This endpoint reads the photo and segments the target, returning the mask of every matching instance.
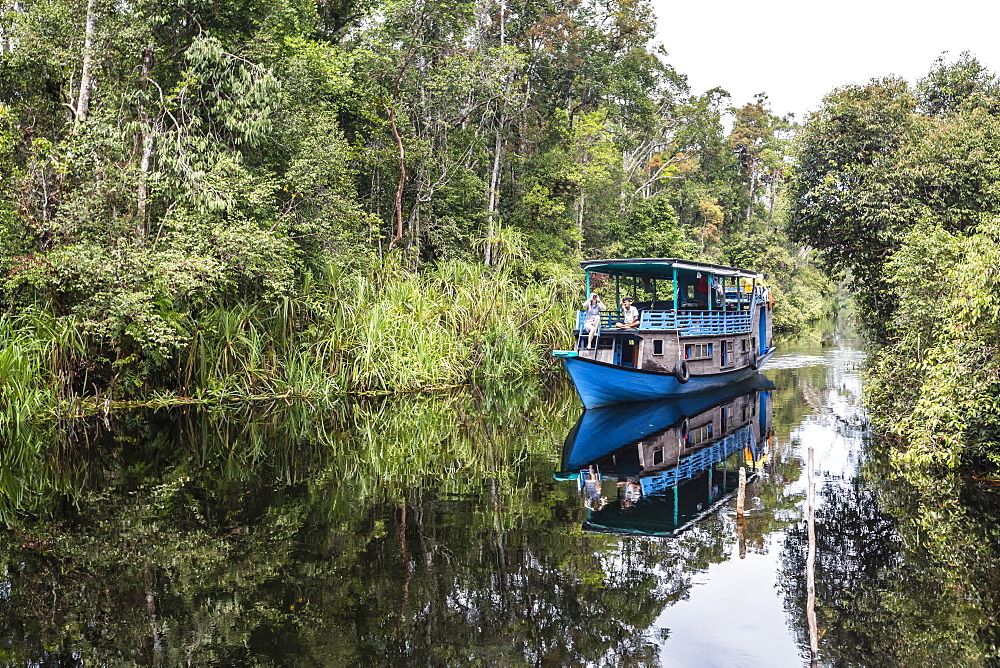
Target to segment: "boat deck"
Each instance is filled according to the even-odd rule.
[[[601,313],[601,335],[612,334],[616,332],[657,331],[677,331],[681,337],[707,336],[746,333],[751,329],[752,310],[732,311],[715,311],[693,310],[688,311],[658,310],[642,310],[640,314],[640,324],[638,329],[615,329],[614,324],[622,320],[621,311],[605,311]],[[578,336],[583,327],[583,311],[579,311],[576,330]]]

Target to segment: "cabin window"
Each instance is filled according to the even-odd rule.
[[[653,451],[653,466],[658,465],[662,463],[664,459],[663,450],[662,448],[658,448]]]
[[[686,285],[686,295],[688,300],[695,300],[695,285]]]
[[[709,359],[713,357],[712,343],[698,343],[694,344],[685,344],[685,359]]]
[[[655,339],[653,342],[653,348],[652,355],[663,355],[663,340]]]
[[[713,425],[710,423],[692,430],[690,431],[688,441],[691,443],[699,443],[711,439],[713,436]]]
[[[724,430],[728,432],[732,430],[734,426],[734,412],[731,407],[727,406],[722,408],[722,419]]]
[[[752,417],[754,412],[754,408],[752,404],[751,404],[744,407],[743,412],[743,421],[749,421]]]
[[[749,339],[745,338],[741,340],[742,352],[748,352],[750,349],[750,343]]]

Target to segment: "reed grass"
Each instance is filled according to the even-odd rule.
[[[41,417],[105,411],[120,405],[163,405],[193,401],[227,402],[307,399],[328,401],[346,394],[383,394],[407,392],[536,374],[550,364],[545,353],[553,347],[569,345],[568,324],[579,286],[567,275],[553,275],[542,281],[516,279],[511,270],[459,262],[443,262],[424,272],[406,271],[394,257],[373,268],[353,271],[333,264],[303,276],[298,292],[271,302],[230,302],[192,311],[180,320],[185,342],[162,357],[165,361],[141,357],[118,341],[91,340],[82,324],[37,308],[0,318],[0,418],[6,426]]]
[[[72,388],[74,380],[86,385],[87,369],[79,364],[86,354],[86,338],[74,319],[58,318],[40,309],[27,309],[19,313],[0,315],[0,428],[9,436],[16,436],[19,425],[43,415],[53,416],[76,400]]]

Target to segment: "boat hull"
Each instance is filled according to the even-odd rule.
[[[582,357],[574,353],[562,353],[555,353],[563,362],[572,379],[583,404],[588,409],[623,403],[675,398],[723,388],[753,376],[758,370],[748,366],[721,373],[706,375],[691,375],[687,383],[680,383],[673,374],[623,367]],[[773,347],[759,357],[757,367],[761,366],[770,358],[774,351]]]

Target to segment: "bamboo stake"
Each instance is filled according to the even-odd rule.
[[[741,466],[739,470],[739,482],[737,502],[737,516],[741,519],[744,515],[745,496],[746,480],[746,467]]]
[[[740,559],[744,559],[746,555],[745,524],[744,510],[745,502],[746,474],[746,468],[742,465],[739,470],[739,483],[737,501],[737,528]]]

